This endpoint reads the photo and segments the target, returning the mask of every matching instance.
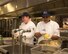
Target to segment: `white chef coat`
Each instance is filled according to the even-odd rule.
[[[22,41],[25,43],[29,44],[33,44],[34,35],[35,31],[35,27],[36,28],[34,23],[31,21],[29,21],[26,25],[24,22],[20,24],[22,25],[19,26],[19,29],[22,29],[26,31],[27,30],[31,30],[31,32],[26,32],[22,34],[22,36],[26,36],[26,41],[23,37]],[[17,32],[18,34],[19,34],[19,32]],[[17,37],[18,36],[20,35],[17,35]]]
[[[46,23],[43,21],[39,22],[37,25],[36,32],[40,32],[41,34],[45,34],[46,33],[50,35],[51,37],[53,35],[60,36],[59,27],[58,23],[57,23],[54,21],[51,20],[47,23]],[[38,41],[39,42],[42,40],[44,40],[44,38],[45,37],[41,36]]]

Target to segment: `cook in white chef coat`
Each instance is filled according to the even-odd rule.
[[[19,25],[19,29],[21,29],[25,31],[30,30],[30,32],[26,32],[22,34],[23,38],[25,35],[26,39],[26,41],[24,38],[22,39],[24,43],[31,44],[33,44],[34,35],[35,31],[35,25],[31,20],[30,15],[26,12],[24,12],[23,15],[21,15],[22,22],[20,26]],[[19,31],[14,34],[14,35],[18,37],[19,37],[19,32],[21,31]]]
[[[51,16],[50,12],[46,11],[45,10],[42,14],[42,18],[43,20],[38,23],[37,26],[35,35],[38,39],[38,42],[42,41],[43,39],[44,41],[44,37],[41,35],[48,34],[51,36],[52,37],[50,38],[55,40],[59,38],[60,36],[59,26],[57,22],[53,21],[50,19],[50,14]]]

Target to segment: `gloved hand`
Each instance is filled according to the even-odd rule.
[[[51,35],[46,33],[46,34],[43,35],[44,39],[47,40],[51,39]]]

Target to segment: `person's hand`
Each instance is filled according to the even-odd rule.
[[[15,39],[16,38],[19,36],[19,32],[17,32],[13,34]]]
[[[14,35],[14,33],[15,29],[12,30],[12,35]]]
[[[54,35],[50,38],[53,40],[58,40],[60,37]]]
[[[45,40],[49,40],[51,38],[50,34],[46,34],[48,33],[44,34],[43,36]]]
[[[35,37],[38,38],[42,36],[43,35],[39,32],[37,32],[36,34],[35,32]]]
[[[19,32],[17,32],[13,34],[16,36],[19,36]]]

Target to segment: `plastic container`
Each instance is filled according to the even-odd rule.
[[[52,54],[68,54],[68,48],[63,48],[65,49],[59,50]]]
[[[12,43],[12,37],[7,37],[3,38],[4,45],[5,44],[11,45]]]
[[[56,53],[54,52],[59,50],[59,48],[58,48],[47,46],[39,46],[39,45],[31,49],[31,54],[51,54]]]

